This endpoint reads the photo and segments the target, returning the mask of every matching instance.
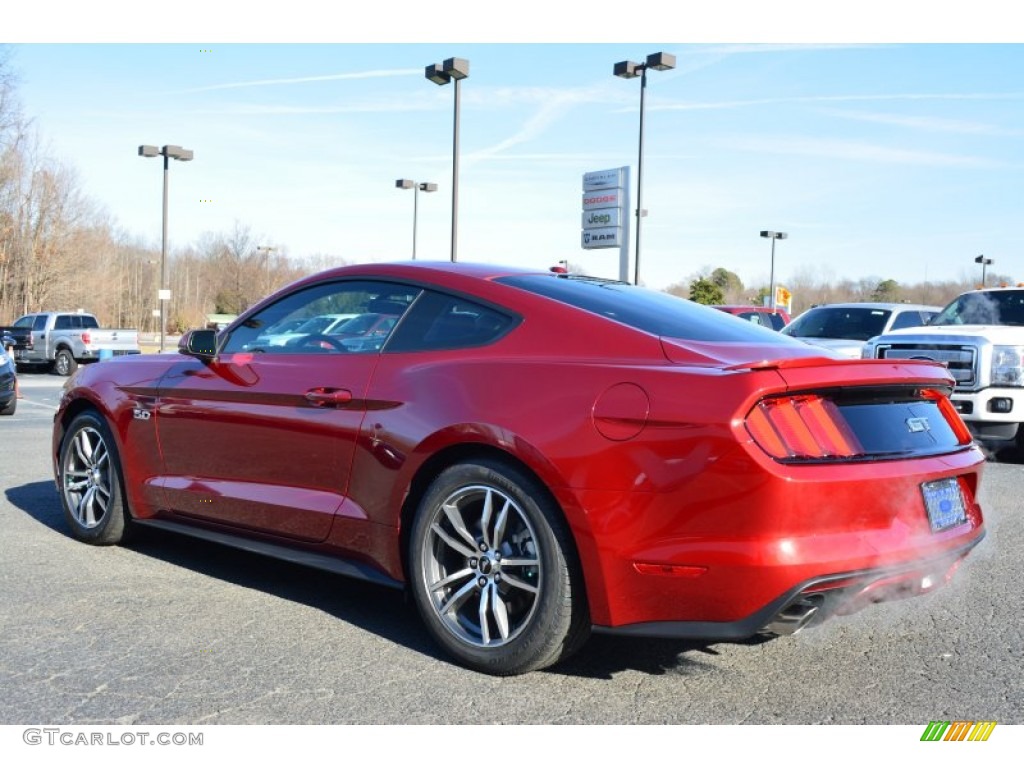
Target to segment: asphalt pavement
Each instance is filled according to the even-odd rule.
[[[988,464],[981,494],[989,532],[948,587],[929,596],[877,606],[789,637],[759,644],[713,644],[593,637],[577,656],[557,668],[514,678],[491,678],[452,665],[427,636],[413,608],[398,592],[177,536],[148,534],[127,546],[96,548],[72,540],[64,522],[49,459],[50,427],[63,379],[32,373],[22,377],[22,399],[14,416],[0,418],[0,523],[3,533],[0,561],[0,724],[622,724],[927,724],[933,720],[994,720],[1001,724],[1024,723],[1024,601],[1020,563],[1024,534],[1020,502],[1024,465],[1009,452]]]

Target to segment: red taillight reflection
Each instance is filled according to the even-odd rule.
[[[88,331],[84,331],[81,336],[82,342],[87,345],[91,344],[91,337]]]
[[[865,451],[833,402],[813,394],[765,400],[758,404],[747,417],[747,429],[758,445],[770,455],[777,459],[851,457],[861,454]]]

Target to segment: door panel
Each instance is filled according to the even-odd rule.
[[[218,523],[309,541],[322,541],[329,532],[334,513],[345,497],[355,440],[365,412],[364,393],[378,355],[312,354],[271,355],[242,353],[223,355],[212,363],[186,358],[161,381],[157,425],[165,473],[163,485],[172,511]],[[309,393],[350,392],[352,397],[307,399]]]

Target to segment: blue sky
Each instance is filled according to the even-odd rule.
[[[10,49],[20,77],[19,96],[49,153],[75,167],[84,190],[124,229],[157,246],[160,238],[161,162],[136,156],[138,144],[179,144],[195,151],[195,161],[170,167],[171,248],[198,241],[202,234],[248,224],[260,241],[299,257],[319,252],[352,261],[407,259],[411,251],[413,195],[393,187],[397,178],[436,182],[440,191],[419,196],[418,257],[446,259],[449,254],[453,89],[424,80],[423,66],[455,55],[470,60],[471,74],[462,84],[459,259],[547,267],[565,258],[594,274],[618,276],[618,250],[586,251],[580,248],[581,174],[636,163],[640,84],[611,76],[614,62],[664,50],[677,56],[677,69],[649,74],[646,105],[642,281],[663,288],[706,267],[726,267],[750,284],[768,283],[770,244],[757,235],[762,228],[788,232],[776,251],[776,275],[782,282],[801,271],[838,279],[876,276],[906,282],[974,277],[978,253],[994,259],[993,270],[1024,281],[1022,211],[1024,200],[1024,45],[1001,38],[997,16],[979,31],[956,20],[923,28],[914,19],[888,16],[872,1],[848,28],[791,26],[781,11],[764,28],[730,24],[730,16],[708,17],[703,34],[685,14],[641,27],[624,20],[617,43],[609,5],[576,3],[554,16],[537,15],[544,5],[530,1],[502,36],[503,25],[445,27],[446,20],[410,18],[388,29],[296,13],[305,26],[266,19],[236,29],[230,17],[203,16],[204,25],[184,24],[188,37],[153,22],[120,27],[32,30],[45,19],[17,19]],[[335,42],[248,42],[327,39]]]

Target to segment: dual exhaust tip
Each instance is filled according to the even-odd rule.
[[[758,634],[770,636],[787,636],[795,634],[805,627],[816,617],[824,602],[824,595],[813,595],[811,596],[801,596],[781,609],[766,625],[759,630]]]

